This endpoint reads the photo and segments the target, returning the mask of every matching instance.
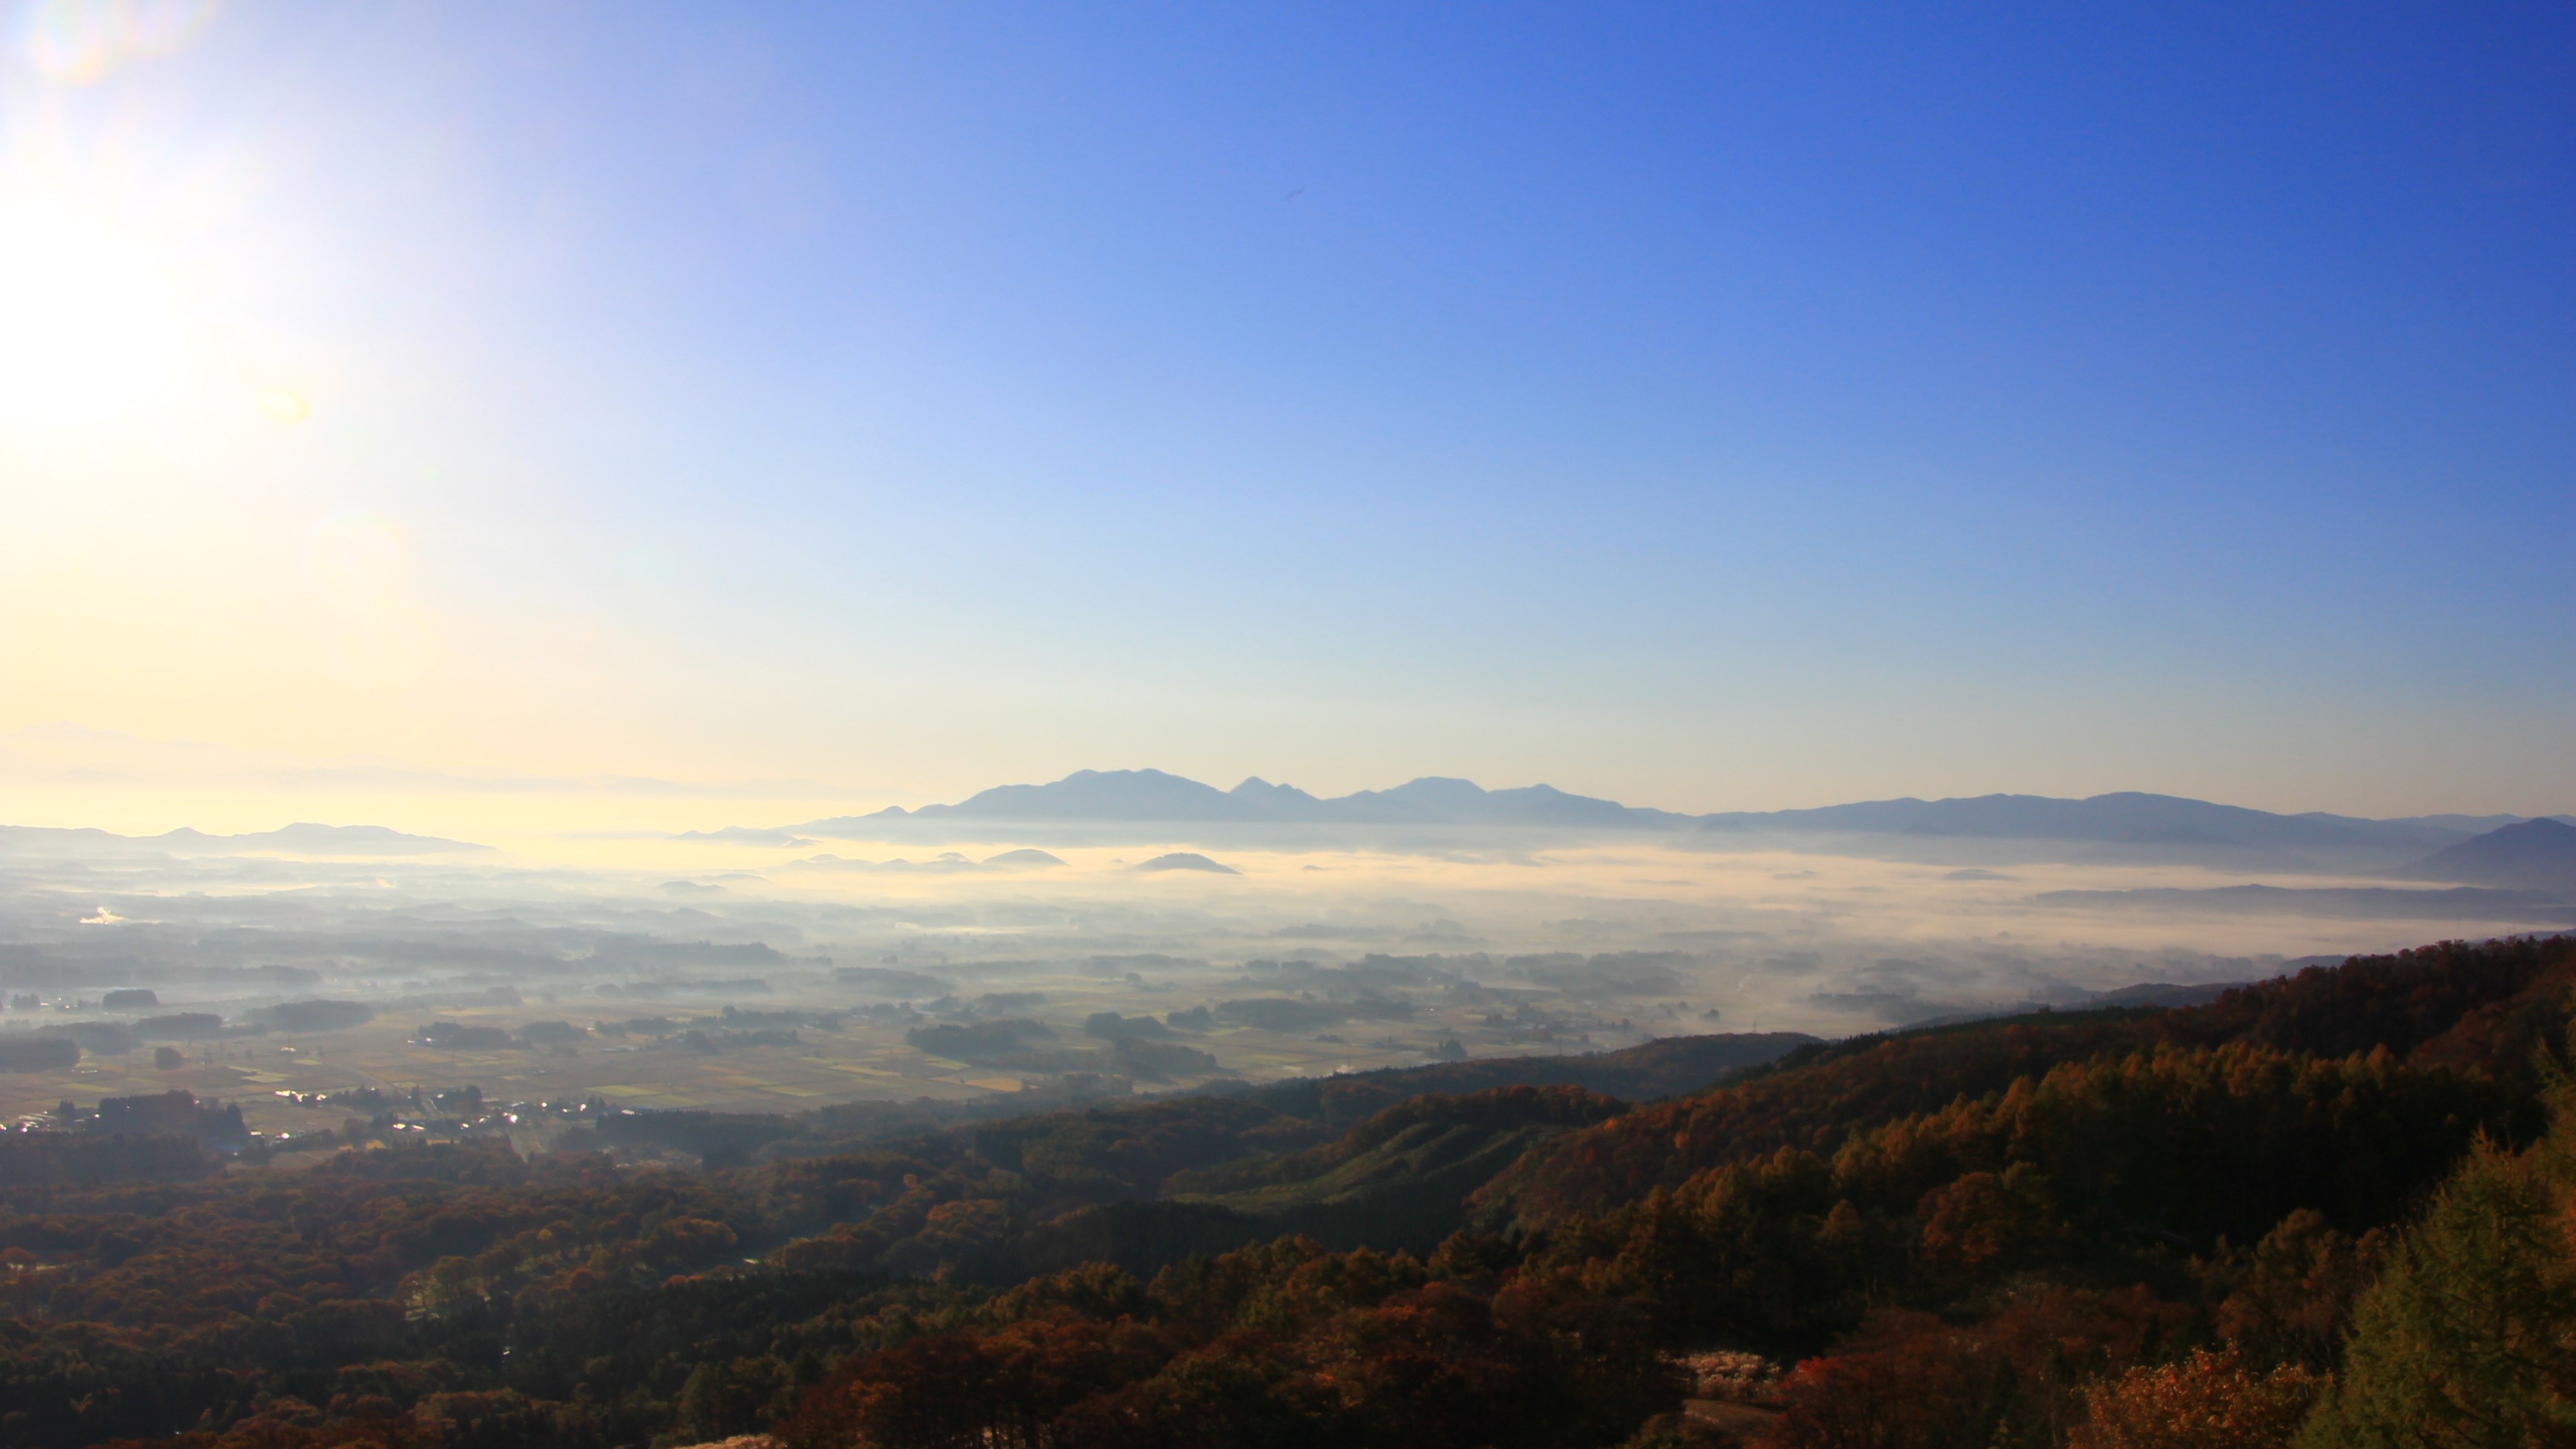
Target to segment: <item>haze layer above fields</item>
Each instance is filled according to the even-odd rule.
[[[1140,770],[988,790],[951,805],[718,828],[513,836],[504,846],[379,827],[309,825],[231,834],[11,827],[0,838],[0,1042],[76,1041],[78,1058],[6,1076],[12,1110],[179,1081],[207,1094],[471,1085],[530,1098],[592,1092],[634,1105],[778,1109],[849,1100],[1056,1101],[1456,1058],[1595,1050],[1711,1030],[1843,1034],[1947,1017],[2121,1000],[2181,999],[2318,960],[2427,940],[2576,928],[2576,827],[2554,818],[2288,816],[2155,795],[1882,801],[1793,812],[1692,816],[1529,787],[1494,791],[1443,778],[1328,800],[1256,780],[1229,791]]]

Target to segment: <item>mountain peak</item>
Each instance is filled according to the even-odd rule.
[[[2576,828],[2552,818],[2541,817],[2510,824],[2447,847],[2424,859],[2411,874],[2423,878],[2542,890],[2576,891]]]
[[[1364,791],[1327,799],[1252,775],[1228,791],[1155,769],[1101,771],[1084,768],[1050,783],[1006,785],[987,789],[953,805],[925,805],[909,813],[914,819],[943,817],[1025,821],[1312,823],[1425,825],[1588,826],[1607,828],[1673,828],[1684,818],[1575,795],[1544,785],[1492,791],[1460,777],[1423,776],[1386,791]],[[817,821],[799,829],[820,830],[840,822]],[[898,819],[905,813],[892,806],[878,815]]]
[[[1057,819],[1215,821],[1257,818],[1242,802],[1205,784],[1154,769],[1101,771],[1085,769],[1044,785],[1019,784],[989,788],[955,805],[921,807],[916,816],[958,816],[993,819],[1053,820]]]

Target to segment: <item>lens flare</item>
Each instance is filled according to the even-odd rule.
[[[216,8],[213,0],[38,0],[24,11],[17,47],[36,71],[53,80],[80,83],[95,82],[123,62],[170,54],[184,47],[206,28]]]
[[[335,673],[350,682],[375,687],[401,686],[417,681],[429,664],[435,641],[430,619],[406,593],[410,569],[408,539],[395,521],[365,512],[345,512],[322,520],[315,528],[307,557],[309,578],[323,606],[328,660]]]
[[[299,393],[283,387],[270,387],[261,392],[259,402],[262,411],[281,423],[292,424],[299,423],[310,417],[311,409],[309,401]]]
[[[323,520],[315,529],[307,560],[311,579],[327,601],[345,608],[366,609],[380,607],[397,595],[407,578],[409,565],[407,541],[399,525],[381,516],[353,512],[337,514]]]

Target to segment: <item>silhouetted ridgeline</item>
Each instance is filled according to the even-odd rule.
[[[201,1155],[105,1176],[67,1169],[67,1139],[11,1137],[0,1202],[0,1434],[9,1446],[74,1446],[121,1438],[205,1449],[676,1444],[774,1430],[794,1449],[970,1445],[1837,1446],[2280,1446],[2305,1423],[2310,1449],[2404,1443],[2429,1394],[2466,1392],[2507,1427],[2559,1424],[2576,1366],[2576,1261],[2552,1225],[2567,1208],[2576,1141],[2523,1154],[2549,1130],[2576,942],[2435,946],[2236,990],[2205,1006],[2043,1014],[1824,1044],[1695,1038],[1590,1058],[1473,1062],[961,1124],[918,1107],[767,1120],[655,1113],[603,1129],[694,1146],[718,1171],[632,1170],[580,1151],[522,1160],[499,1142],[336,1152],[300,1172],[207,1170]],[[2436,1311],[2471,1285],[2497,1311],[2468,1320]]]
[[[785,828],[733,828],[713,835],[782,845],[811,836],[869,839],[1005,823],[1059,827],[1180,826],[1224,832],[1327,832],[1390,827],[1564,832],[1647,831],[1685,834],[1713,847],[1759,837],[1824,837],[1844,841],[2017,842],[2050,846],[2060,855],[2260,860],[2296,869],[2337,865],[2399,869],[2423,861],[2428,878],[2504,884],[2494,870],[2525,874],[2535,849],[2553,865],[2528,883],[2535,889],[2576,889],[2563,838],[2542,828],[2473,849],[2453,849],[2479,836],[2532,825],[2515,817],[2433,816],[2383,820],[2315,813],[2290,815],[2143,792],[2120,792],[2080,799],[2003,795],[1927,800],[1905,798],[1776,811],[1690,815],[1567,793],[1546,785],[1490,790],[1463,779],[1424,776],[1393,788],[1326,798],[1254,777],[1226,790],[1157,770],[1077,771],[1055,782],[992,787],[960,802],[816,820]],[[912,869],[979,869],[962,859]],[[870,867],[825,856],[817,863],[836,867]],[[2560,817],[2543,825],[2576,825]]]

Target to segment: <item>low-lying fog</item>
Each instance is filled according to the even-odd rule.
[[[1834,1036],[1970,1013],[2073,1004],[2144,982],[2184,987],[2269,977],[2305,959],[2570,925],[2576,914],[2539,897],[2405,888],[2373,875],[2280,874],[2171,861],[2103,860],[2025,842],[1859,842],[1612,832],[1345,831],[1332,840],[1211,828],[925,827],[915,821],[872,841],[762,830],[589,842],[585,863],[404,844],[293,833],[229,843],[19,833],[0,854],[0,1066],[0,1112],[175,1086],[252,1104],[256,1125],[283,1131],[315,1110],[295,1103],[347,1088],[480,1085],[487,1097],[606,1097],[621,1105],[784,1111],[861,1098],[1097,1095],[1488,1055],[1597,1050],[1680,1034],[1784,1029]],[[8,1045],[68,1034],[83,1048],[75,1063]],[[357,1003],[364,1011],[279,1010],[313,1001]]]

